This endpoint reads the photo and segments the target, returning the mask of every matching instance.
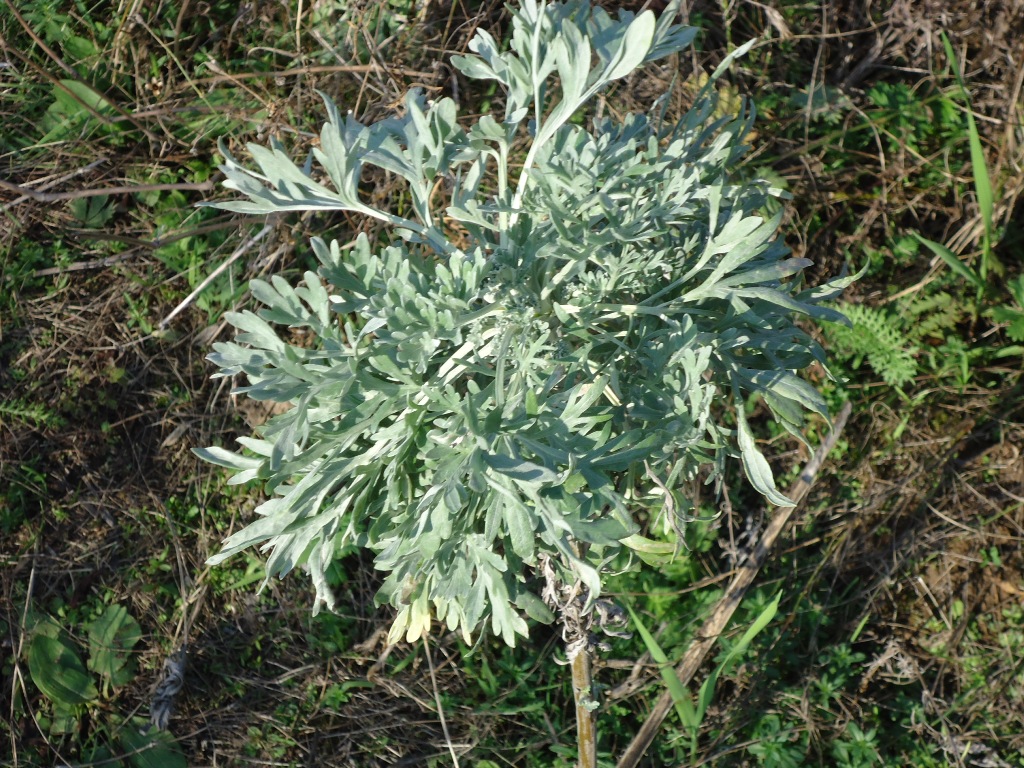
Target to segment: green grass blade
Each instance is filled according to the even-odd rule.
[[[958,60],[946,34],[942,32],[942,39],[946,54],[951,64],[966,106],[966,113],[968,124],[968,134],[974,182],[984,228],[984,240],[983,244],[984,254],[983,269],[987,271],[988,262],[993,258],[991,253],[994,203],[991,181],[976,122],[972,113],[970,97],[961,73]]]
[[[639,634],[651,656],[659,666],[659,671],[663,681],[670,694],[676,711],[683,725],[692,732],[698,727],[700,723],[695,714],[692,701],[689,693],[676,674],[671,663],[662,649],[632,607],[627,605],[627,609]]]
[[[782,594],[780,591],[774,599],[761,613],[723,660],[712,672],[702,685],[699,693],[696,717],[698,723],[702,721],[711,703],[719,676],[728,670],[735,661],[746,651],[753,640],[771,621],[775,617]]]
[[[946,246],[926,238],[916,233],[913,233],[916,238],[940,258],[958,275],[966,280],[980,292],[985,291],[986,283],[978,273],[971,269],[959,259],[960,258]]]

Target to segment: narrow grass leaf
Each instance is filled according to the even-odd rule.
[[[985,242],[984,241],[985,259],[991,259],[991,242],[993,215],[993,192],[978,128],[971,109],[970,97],[961,73],[958,60],[947,35],[942,32],[942,39],[946,54],[954,71],[962,96],[965,101],[969,143],[974,181],[979,207],[983,221]]]
[[[651,656],[659,666],[659,672],[665,685],[668,690],[673,701],[674,706],[682,724],[691,731],[699,726],[700,721],[693,707],[693,703],[689,693],[676,674],[674,668],[664,652],[648,629],[631,606],[627,605],[627,609],[636,628],[644,644]]]
[[[957,255],[944,245],[923,237],[917,233],[913,233],[915,238],[928,248],[941,259],[958,275],[966,280],[979,291],[985,291],[986,284],[979,274],[963,263]]]
[[[702,685],[699,692],[696,716],[698,722],[702,721],[712,701],[719,676],[728,670],[735,661],[746,651],[753,640],[771,621],[777,613],[782,594],[780,591],[775,598],[761,613],[755,621],[746,631],[721,662],[711,673]]]

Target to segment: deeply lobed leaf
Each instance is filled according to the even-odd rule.
[[[391,639],[417,639],[436,617],[468,640],[484,626],[510,644],[528,631],[523,615],[550,620],[529,578],[541,554],[552,557],[593,601],[601,592],[601,570],[624,546],[650,550],[633,517],[638,508],[660,509],[664,529],[682,528],[691,513],[690,488],[703,475],[715,480],[729,457],[739,457],[751,484],[772,503],[786,505],[742,411],[749,398],[762,396],[782,426],[799,435],[805,411],[827,415],[822,399],[794,373],[823,357],[822,349],[793,322],[794,315],[836,320],[837,313],[819,306],[839,285],[800,293],[791,281],[809,262],[791,257],[776,236],[779,221],[761,214],[774,190],[737,173],[752,115],[716,120],[712,86],[674,126],[632,115],[583,127],[568,122],[592,95],[646,63],[689,45],[694,32],[648,12],[617,18],[577,0],[566,3],[526,3],[514,13],[511,51],[482,31],[455,65],[468,77],[493,79],[507,97],[503,122],[487,116],[463,131],[449,99],[430,104],[411,93],[403,115],[365,127],[327,102],[329,115],[316,156],[334,191],[276,149],[253,151],[259,174],[228,160],[228,182],[263,210],[332,207],[361,212],[391,223],[403,240],[375,251],[364,235],[348,248],[314,239],[319,270],[294,289],[281,278],[253,282],[253,294],[265,308],[228,317],[241,333],[210,356],[225,376],[244,375],[240,392],[293,406],[267,423],[241,454],[211,447],[199,455],[236,472],[235,481],[260,480],[272,497],[257,509],[260,519],[229,538],[214,563],[253,545],[268,551],[268,579],[300,566],[311,573],[319,605],[334,605],[325,572],[333,560],[356,547],[370,547],[386,577],[378,598],[398,609]],[[358,167],[374,164],[408,182],[415,219],[372,208],[358,197]],[[511,142],[526,132],[532,139],[519,180],[511,179]],[[313,343],[297,344],[286,327],[312,330]],[[441,181],[451,190],[447,204],[434,190]]]

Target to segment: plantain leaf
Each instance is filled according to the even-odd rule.
[[[120,744],[125,753],[129,764],[135,768],[188,768],[187,762],[183,754],[178,749],[172,736],[166,731],[149,730],[149,723],[136,718],[124,725],[119,735]]]
[[[55,704],[73,707],[86,704],[98,698],[98,691],[75,647],[60,628],[46,619],[42,626],[36,628],[28,647],[27,658],[30,675],[33,682],[42,693]]]
[[[141,627],[122,605],[112,605],[107,607],[103,614],[88,625],[90,652],[88,668],[115,687],[119,687],[129,682],[135,676],[130,653],[141,637]]]

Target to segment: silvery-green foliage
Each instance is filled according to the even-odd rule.
[[[505,113],[464,127],[450,98],[428,103],[413,90],[402,115],[365,126],[326,100],[328,116],[318,147],[301,167],[279,147],[248,146],[260,172],[247,170],[227,155],[225,184],[249,199],[219,205],[233,211],[347,210],[384,220],[398,233],[393,245],[376,248],[362,235],[350,249],[316,238],[312,244],[320,266],[295,287],[279,277],[250,284],[263,309],[228,317],[241,333],[210,356],[224,376],[241,376],[247,396],[293,405],[242,442],[242,453],[208,447],[200,455],[235,472],[231,483],[261,482],[269,495],[256,521],[230,537],[214,563],[254,545],[269,551],[268,578],[300,566],[311,574],[319,604],[334,605],[324,572],[339,554],[367,546],[387,578],[377,599],[398,609],[391,637],[419,638],[436,618],[468,639],[484,625],[511,644],[528,630],[524,617],[552,619],[529,580],[540,554],[550,554],[593,602],[601,592],[601,570],[624,546],[643,551],[654,543],[639,536],[633,513],[640,508],[657,512],[666,527],[681,525],[691,510],[685,493],[703,468],[719,476],[728,457],[738,456],[752,485],[773,504],[786,505],[744,416],[744,402],[760,396],[783,426],[798,435],[806,410],[828,416],[822,398],[795,373],[824,355],[792,317],[839,318],[818,303],[837,294],[840,283],[802,292],[786,281],[807,266],[775,238],[779,219],[760,215],[773,190],[735,175],[752,115],[717,120],[712,86],[675,125],[644,116],[594,120],[587,129],[569,121],[601,90],[644,64],[686,48],[695,30],[670,23],[676,12],[610,15],[579,0],[544,4],[526,0],[512,15],[511,51],[481,30],[454,67],[470,78],[496,81],[505,96]],[[364,165],[380,167],[406,180],[412,209],[409,218],[372,207],[358,189]]]

